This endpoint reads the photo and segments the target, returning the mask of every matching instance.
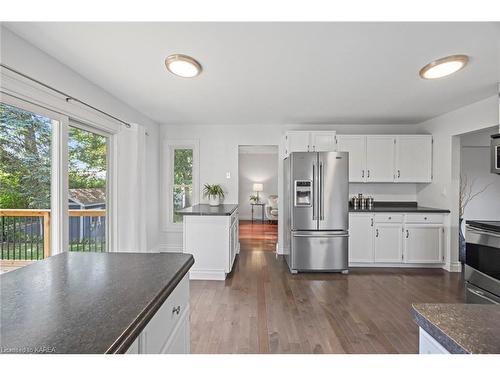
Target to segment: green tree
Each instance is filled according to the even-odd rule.
[[[52,125],[50,119],[21,109],[0,103],[0,208],[50,208],[51,154],[51,139]]]

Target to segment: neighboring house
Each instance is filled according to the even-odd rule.
[[[99,238],[104,238],[105,234],[105,217],[91,217],[86,216],[82,217],[69,217],[69,242],[80,242],[85,239],[95,241]],[[79,189],[69,189],[68,202],[69,209],[83,210],[96,209],[105,209],[106,205],[106,194],[104,188],[83,188]]]

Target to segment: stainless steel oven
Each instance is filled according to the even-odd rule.
[[[467,221],[466,230],[466,254],[465,275],[466,285],[465,289],[466,293],[466,303],[500,304],[500,222],[490,221]]]

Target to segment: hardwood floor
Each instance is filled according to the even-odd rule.
[[[242,236],[241,250],[232,273],[225,281],[191,281],[191,353],[418,353],[418,330],[410,315],[411,303],[432,302],[454,303],[463,302],[462,275],[437,269],[353,269],[349,275],[312,273],[293,275],[289,273],[284,259],[267,250],[271,246],[265,234],[260,240]]]
[[[239,226],[240,246],[244,249],[255,251],[275,251],[278,235],[278,225],[271,223],[265,223],[246,221],[240,220]]]

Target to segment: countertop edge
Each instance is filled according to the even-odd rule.
[[[417,307],[412,303],[412,316],[415,323],[426,332],[449,352],[452,354],[472,354],[463,347],[447,334],[429,320],[421,313],[419,312]],[[435,334],[437,330],[440,334]]]
[[[371,210],[365,209],[366,210],[359,209],[355,209],[349,208],[349,213],[438,213],[449,214],[451,210],[443,209],[435,209],[429,208],[430,209],[423,208],[425,209],[401,208],[396,209],[392,208],[375,208]]]
[[[189,270],[194,263],[194,257],[190,254],[189,260],[183,265],[175,275],[172,281],[161,290],[158,294],[141,312],[137,317],[106,351],[105,354],[124,354],[156,313]]]
[[[194,212],[187,212],[183,210],[176,211],[177,214],[184,216],[230,216],[239,208],[239,204],[234,204],[234,207],[229,211],[221,213],[213,212],[204,212],[200,211]],[[185,209],[192,208],[190,207],[189,207]],[[218,206],[213,206],[216,207]]]

